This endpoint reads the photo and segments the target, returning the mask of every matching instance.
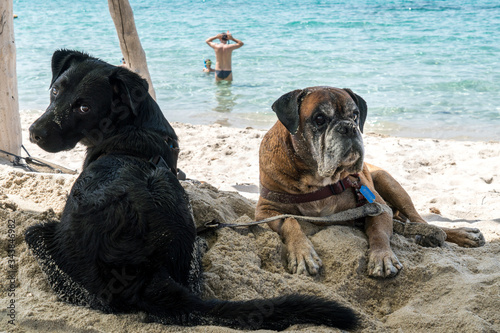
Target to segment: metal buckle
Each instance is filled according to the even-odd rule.
[[[151,158],[149,161],[150,162],[156,166],[156,167],[160,168],[164,167],[162,168],[170,169],[170,168],[163,158],[159,155],[156,156]]]

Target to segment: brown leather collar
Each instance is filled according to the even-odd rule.
[[[344,192],[347,188],[353,188],[359,206],[365,203],[366,200],[359,190],[361,186],[359,174],[352,174],[347,177],[333,184],[328,185],[314,192],[302,194],[292,194],[272,191],[261,185],[260,195],[264,198],[271,201],[286,204],[298,204],[321,200]],[[358,180],[351,181],[350,177],[354,177]]]

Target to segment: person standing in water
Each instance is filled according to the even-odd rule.
[[[213,37],[208,38],[206,41],[207,44],[214,49],[216,57],[215,72],[215,77],[216,81],[232,81],[233,79],[231,63],[232,51],[239,48],[245,44],[243,42],[233,37],[229,32],[225,33],[221,33]],[[213,42],[213,41],[217,39],[221,40],[218,44]],[[230,40],[236,42],[236,44],[230,44],[228,43]]]

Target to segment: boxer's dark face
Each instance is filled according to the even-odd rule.
[[[359,108],[347,92],[341,89],[324,88],[316,90],[311,90],[302,101],[300,109],[300,125],[299,132],[302,132],[312,159],[317,163],[317,172],[320,177],[331,177],[335,178],[344,170],[350,173],[356,173],[362,171],[364,153],[363,142],[360,129],[360,122],[361,116]]]

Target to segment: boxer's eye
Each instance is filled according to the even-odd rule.
[[[327,120],[324,114],[319,114],[315,116],[313,120],[315,124],[319,127],[323,126],[327,121]]]
[[[359,117],[359,112],[354,112],[353,115],[353,119],[356,123],[358,121]]]

